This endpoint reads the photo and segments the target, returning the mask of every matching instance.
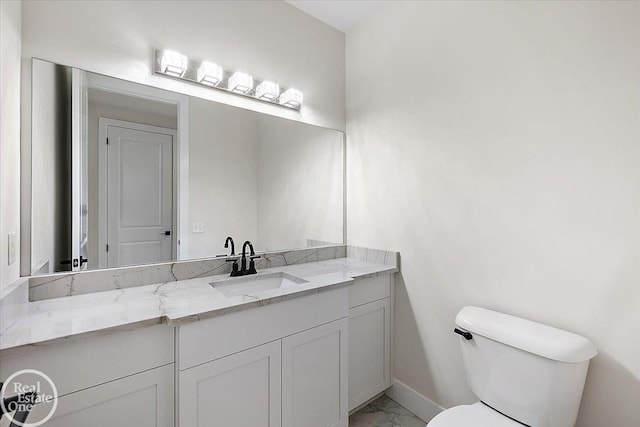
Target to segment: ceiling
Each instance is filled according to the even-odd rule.
[[[345,33],[352,28],[372,12],[378,9],[388,1],[381,0],[284,0],[288,3],[296,7],[323,22]]]

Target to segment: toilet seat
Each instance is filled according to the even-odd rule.
[[[523,427],[523,424],[519,423],[496,411],[479,401],[478,403],[471,405],[461,405],[446,410],[442,412],[435,417],[428,423],[428,427]]]

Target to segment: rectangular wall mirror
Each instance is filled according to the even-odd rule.
[[[31,177],[31,228],[30,275],[128,266],[225,255],[231,250],[224,248],[225,238],[232,235],[239,253],[243,241],[250,240],[257,251],[286,250],[344,241],[344,184],[345,138],[343,132],[319,127],[34,59],[32,76]]]

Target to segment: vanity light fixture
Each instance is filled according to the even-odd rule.
[[[253,77],[245,73],[240,72],[236,72],[228,79],[227,89],[233,92],[244,94],[248,92],[253,89]]]
[[[266,99],[270,101],[277,99],[280,93],[280,89],[278,84],[268,81],[264,81],[258,85],[255,92],[255,97],[259,99]]]
[[[223,77],[223,69],[219,66],[211,62],[204,61],[200,66],[197,72],[197,82],[210,86],[214,86],[214,87],[220,83]]]
[[[303,93],[296,89],[290,88],[280,95],[279,99],[279,103],[285,106],[295,108],[299,108],[302,103],[303,99]]]
[[[164,50],[162,54],[161,63],[161,72],[165,73],[165,74],[177,77],[182,77],[185,73],[188,67],[188,60],[187,56],[183,55],[178,52],[170,50]]]
[[[295,110],[300,110],[304,96],[300,90],[281,88],[279,84],[271,81],[265,80],[255,82],[251,75],[241,72],[225,71],[218,65],[213,62],[193,60],[178,52],[171,50],[155,50],[155,59],[152,71],[157,74],[213,89],[230,93],[273,105]]]

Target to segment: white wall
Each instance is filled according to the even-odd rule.
[[[343,133],[266,116],[193,97],[190,100],[189,191],[189,253],[191,258],[207,257],[227,253],[223,246],[226,236],[232,236],[236,243],[236,253],[240,252],[242,241],[251,240],[258,251],[306,247],[308,238],[341,243],[343,235]],[[195,222],[204,224],[204,233],[192,233],[191,228]]]
[[[291,119],[345,130],[345,115],[344,34],[281,1],[100,1],[33,1],[22,4],[22,58],[35,57],[82,69]],[[155,48],[170,48],[179,50],[194,59],[214,60],[227,69],[250,72],[258,79],[271,79],[286,87],[296,87],[305,94],[304,106],[299,112],[151,74]],[[23,112],[29,112],[30,90],[24,90],[22,96]],[[29,141],[30,125],[26,119],[23,124],[24,143]],[[22,80],[30,83],[30,69],[24,69]],[[30,158],[30,147],[23,145],[24,159]],[[24,206],[23,221],[28,220],[29,206]],[[23,239],[30,241],[27,228]]]
[[[189,240],[189,258],[200,258],[229,253],[224,247],[226,236],[233,236],[236,246],[236,253],[240,252],[242,243],[246,240],[256,243],[257,236],[258,178],[258,151],[257,118],[255,113],[192,97],[189,102],[189,131],[190,135],[189,156],[189,234],[195,221],[204,224],[204,233],[191,234]]]
[[[33,213],[30,219],[31,231],[34,238],[30,243],[31,254],[30,265],[26,266],[28,272],[52,273],[65,267],[60,262],[70,258],[71,252],[70,240],[71,230],[71,195],[69,189],[71,164],[70,160],[71,148],[71,69],[43,61],[36,61],[33,65],[32,81],[33,91],[32,98],[34,107],[30,115],[34,122],[39,124],[32,131],[33,143],[29,158],[30,164],[24,166],[23,176],[29,166],[33,190],[29,195],[23,194],[24,200],[30,200]],[[28,264],[27,259],[21,259],[23,263]]]
[[[457,337],[452,332],[455,313],[466,304],[478,305],[515,314],[577,332],[593,340],[601,352],[591,366],[578,427],[640,426],[640,336],[636,332],[640,317],[640,2],[392,2],[347,35],[348,243],[401,251],[403,276],[397,294],[396,378],[446,407],[475,400],[465,383]]]
[[[298,123],[262,116],[258,118],[259,152],[258,177],[258,240],[261,249],[274,250],[285,248],[306,248],[308,239],[339,243],[343,242],[343,224],[344,136],[342,132],[303,125]]]
[[[0,162],[0,299],[12,289],[12,285],[19,278],[20,230],[20,91],[21,15],[21,1],[4,1],[0,1],[0,94]],[[16,262],[8,265],[8,233],[16,233]]]
[[[281,1],[29,1],[23,3],[23,57],[36,57],[82,69],[211,99],[329,127],[345,129],[344,70],[344,34]],[[210,59],[231,70],[244,70],[259,78],[279,82],[282,86],[299,88],[305,95],[304,108],[300,113],[151,74],[150,69],[155,48],[174,48],[194,59]]]

